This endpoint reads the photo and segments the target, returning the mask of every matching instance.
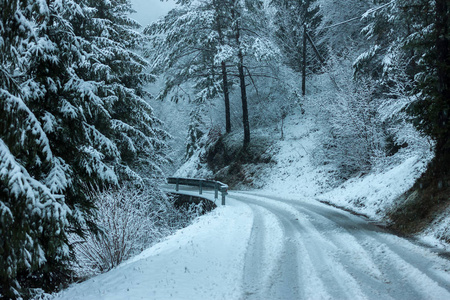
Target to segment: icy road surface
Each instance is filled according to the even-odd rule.
[[[450,262],[428,249],[414,244],[407,240],[387,233],[359,217],[312,200],[291,200],[240,192],[231,192],[227,198],[227,204],[200,218],[193,224],[111,271],[74,286],[58,295],[57,299],[227,299],[429,299],[450,299]]]

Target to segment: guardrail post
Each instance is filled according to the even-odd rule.
[[[203,188],[202,183],[202,181],[200,181],[199,186],[199,193],[201,196]]]
[[[222,205],[225,205],[225,200],[226,194],[227,192],[223,190],[221,191],[222,195]]]
[[[218,195],[219,185],[218,183],[215,183],[215,199],[218,199]]]
[[[179,178],[176,178],[176,191],[179,191]]]

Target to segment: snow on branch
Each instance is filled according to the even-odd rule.
[[[116,146],[114,142],[99,131],[96,127],[85,122],[83,122],[84,129],[85,131],[86,137],[90,142],[89,144],[93,145],[98,148],[105,152],[105,154],[113,157],[117,159],[121,158],[120,157],[120,153]]]
[[[32,214],[37,214],[45,217],[44,211],[49,207],[54,208],[51,210],[58,210],[62,213],[65,213],[69,211],[65,204],[58,203],[50,188],[30,176],[26,169],[17,161],[10,151],[9,148],[1,138],[0,141],[0,180],[5,182],[8,187],[9,193],[16,199],[20,199],[23,195],[25,198],[27,203],[31,204]]]
[[[118,179],[113,167],[109,166],[103,162],[104,158],[105,158],[104,154],[100,152],[91,146],[82,146],[78,148],[79,152],[84,154],[81,161],[81,165],[88,175],[96,175],[103,181],[108,182],[114,184],[118,184]]]
[[[41,147],[41,151],[45,154],[48,161],[52,160],[53,156],[47,136],[41,126],[41,124],[39,121],[27,106],[21,99],[12,95],[8,92],[2,89],[0,91],[0,99],[3,103],[3,107],[0,108],[1,109],[13,114],[17,114],[15,118],[26,125],[22,127],[27,129],[28,135],[24,132],[22,133],[20,143],[24,146],[26,139],[31,139],[30,134],[35,139],[37,144]],[[23,115],[18,115],[19,112],[25,114],[25,119],[23,119]]]

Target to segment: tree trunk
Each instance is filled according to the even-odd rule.
[[[240,39],[239,17],[238,13],[236,9],[236,0],[233,6],[232,16],[235,21],[235,34],[236,44],[238,48],[238,67],[240,84],[242,107],[243,119],[244,134],[244,138],[243,145],[244,149],[247,148],[250,143],[250,130],[248,114],[248,107],[246,89],[243,58],[243,53],[241,48]]]
[[[303,41],[303,45],[302,54],[303,58],[302,67],[302,95],[305,96],[306,92],[306,23],[304,26]]]
[[[243,55],[241,50],[240,49],[238,54],[239,58],[239,65],[238,65],[240,84],[241,93],[242,107],[243,118],[244,134],[244,149],[245,147],[246,149],[250,142],[250,131],[248,113],[248,108],[246,90],[245,77],[244,73],[243,60]]]
[[[230,108],[229,91],[228,86],[227,71],[226,66],[224,61],[221,62],[222,74],[223,88],[225,107],[225,112],[226,128],[226,132],[229,133],[231,132],[231,123]]]
[[[306,0],[303,7],[303,30],[304,28],[303,35],[303,40],[302,59],[303,63],[302,64],[302,95],[305,96],[306,92],[306,50],[307,22],[309,22],[310,21],[308,17],[308,9],[310,5],[310,1]]]
[[[224,60],[221,63],[222,79],[225,109],[226,132],[227,133],[231,133],[231,122],[230,107],[229,92],[228,81],[227,70],[226,65]],[[213,3],[215,9],[216,15],[216,19],[217,31],[219,38],[219,43],[222,47],[224,45],[224,41],[221,23],[221,19],[220,8],[217,0],[214,0]]]

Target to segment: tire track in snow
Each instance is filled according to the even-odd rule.
[[[252,230],[248,247],[245,258],[244,275],[243,281],[244,283],[244,296],[248,299],[260,299],[266,294],[269,284],[270,278],[275,271],[274,269],[280,259],[281,252],[285,251],[282,238],[284,235],[283,229],[278,222],[275,216],[260,206],[248,205],[252,210],[254,217]]]
[[[449,262],[420,247],[413,245],[409,246],[410,242],[388,234],[381,229],[356,216],[325,205],[280,199],[274,202],[273,197],[267,197],[249,194],[240,194],[236,199],[266,208],[278,217],[282,224],[287,235],[297,241],[297,257],[300,280],[304,283],[297,299],[326,299],[330,294],[335,299],[381,299],[425,299],[450,299],[450,276],[447,270],[450,268]],[[310,290],[311,285],[320,289],[322,283],[323,289],[313,294]],[[327,269],[333,276],[323,271]],[[297,223],[292,221],[298,217]],[[306,279],[317,277],[311,281]],[[414,247],[421,251],[414,251]]]
[[[389,289],[391,295],[397,298],[420,299],[450,299],[450,274],[445,272],[441,272],[430,269],[430,259],[423,256],[424,252],[423,248],[413,244],[408,241],[392,235],[381,229],[359,218],[352,215],[336,214],[322,214],[312,210],[306,210],[308,211],[321,217],[323,222],[330,221],[334,223],[348,231],[346,224],[352,222],[359,225],[362,230],[354,230],[353,236],[358,244],[367,249],[365,252],[370,253],[373,258],[372,260],[377,260],[386,282],[395,287]],[[443,260],[432,253],[428,254],[438,260]],[[293,204],[301,210],[305,210],[300,204]],[[379,247],[383,249],[381,255],[377,255]],[[405,269],[409,269],[407,275],[400,271]],[[423,282],[430,282],[424,286]],[[409,276],[408,274],[415,274],[414,276]],[[395,293],[395,291],[403,291],[399,293]],[[418,261],[417,257],[422,257]]]
[[[382,294],[383,299],[423,299],[423,294],[417,292],[415,283],[411,281],[400,281],[401,275],[391,261],[382,256],[376,256],[373,249],[380,245],[389,246],[381,243],[376,239],[372,237],[371,232],[381,233],[380,229],[370,224],[364,223],[360,225],[364,230],[358,230],[359,226],[348,226],[349,223],[359,224],[345,215],[331,214],[328,218],[324,215],[311,210],[306,210],[299,205],[295,205],[300,211],[305,211],[319,218],[316,222],[319,230],[324,231],[331,226],[339,228],[340,232],[328,235],[341,250],[339,254],[339,260],[357,280],[364,288],[366,294],[369,299],[379,299],[381,290],[387,291]],[[405,260],[402,264],[408,264]],[[368,229],[365,225],[369,227],[375,227]]]
[[[283,225],[286,233],[286,244],[290,245],[291,250],[287,252],[282,263],[279,268],[282,270],[278,277],[278,288],[271,288],[270,299],[300,299],[297,295],[302,294],[301,298],[328,299],[333,298],[328,295],[342,299],[346,298],[351,299],[365,299],[365,296],[352,276],[346,272],[344,267],[338,262],[333,259],[333,253],[339,250],[335,246],[326,239],[309,223],[302,223],[303,217],[295,210],[291,206],[279,207],[279,203],[275,205],[264,203],[244,196],[237,198],[251,204],[262,206],[276,215]],[[288,297],[286,292],[290,290],[292,296]],[[299,284],[300,279],[305,284]],[[297,285],[302,285],[301,290]],[[280,286],[280,282],[286,284]],[[295,273],[290,270],[296,269]],[[289,286],[289,282],[293,283]],[[293,276],[297,278],[290,278]]]
[[[277,212],[274,213],[258,204],[248,204],[251,202],[245,202],[255,210],[263,211],[270,214],[281,227],[282,230],[280,235],[283,245],[281,255],[277,260],[273,262],[274,266],[266,281],[261,280],[258,272],[262,267],[255,269],[255,265],[259,265],[258,257],[262,253],[257,249],[259,243],[252,243],[248,250],[247,258],[251,257],[256,260],[247,259],[244,280],[244,289],[248,290],[249,285],[253,287],[253,293],[246,292],[243,299],[331,299],[322,281],[317,274],[315,267],[303,243],[300,242],[300,236],[297,229],[291,224],[292,218],[287,218],[281,215]],[[252,235],[254,240],[256,235],[261,235],[261,221],[257,221],[263,216],[256,214],[256,221]],[[259,247],[263,248],[266,246],[262,245]],[[266,219],[266,223],[271,222]]]
[[[392,255],[389,259],[386,255],[375,257],[386,278],[385,281],[389,286],[387,289],[388,294],[397,299],[423,299],[426,294],[425,298],[436,299],[450,299],[450,274],[436,268],[433,269],[429,266],[435,264],[431,259],[445,261],[433,253],[425,251],[423,248],[413,244],[407,240],[395,236],[367,222],[361,218],[322,204],[307,203],[295,201],[290,201],[282,200],[282,202],[289,203],[304,211],[323,217],[321,224],[324,221],[330,221],[334,223],[348,231],[352,231],[352,235],[357,239],[359,244],[367,248],[367,253],[375,252],[373,250],[382,247],[389,249],[395,255],[395,260]],[[406,277],[400,271],[399,266],[406,268],[415,276]],[[380,292],[376,292],[373,297],[377,298]],[[423,280],[431,285],[422,285]],[[447,271],[449,264],[445,260]],[[367,285],[371,281],[363,283]],[[417,257],[422,257],[418,261]],[[431,282],[435,282],[432,286]],[[436,293],[438,289],[440,293]]]
[[[252,210],[254,215],[253,226],[248,249],[246,255],[243,279],[244,299],[299,299],[299,277],[296,259],[298,251],[295,242],[293,242],[287,228],[283,225],[278,216],[262,206],[252,204],[248,204]],[[290,276],[281,276],[286,274]]]

